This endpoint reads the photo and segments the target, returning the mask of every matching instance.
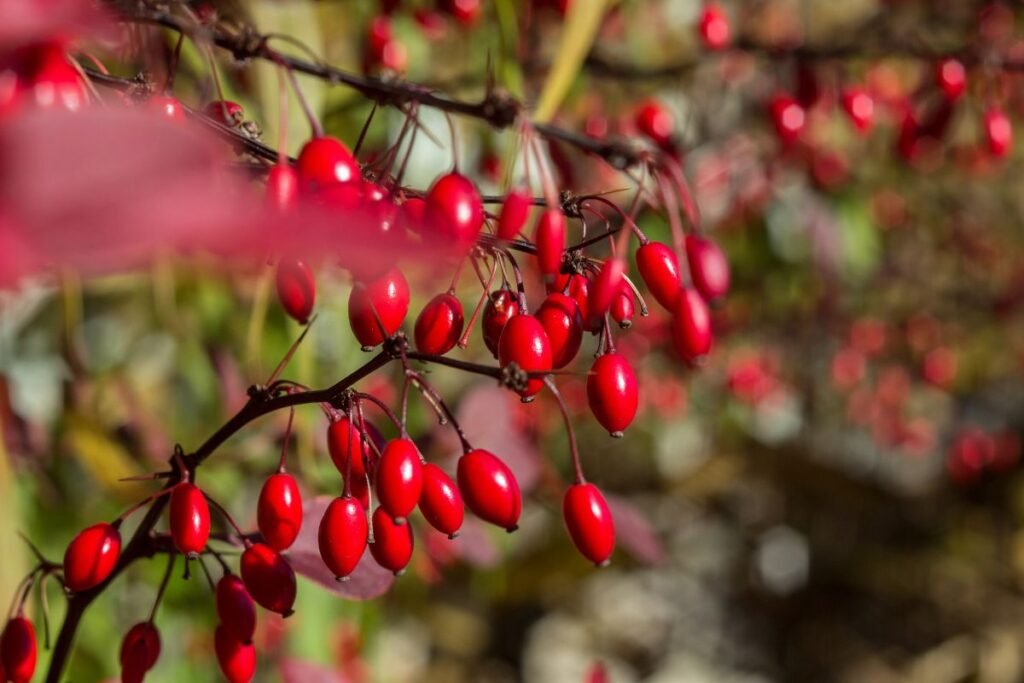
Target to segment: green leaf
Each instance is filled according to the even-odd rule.
[[[574,2],[570,4],[563,32],[556,55],[541,94],[533,119],[537,122],[546,122],[554,116],[573,83],[595,39],[609,0],[589,0],[585,2]]]

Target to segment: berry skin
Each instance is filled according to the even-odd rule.
[[[29,683],[35,671],[38,653],[36,636],[32,622],[20,615],[8,621],[0,638],[0,663],[6,675],[6,680],[16,683]]]
[[[572,540],[581,554],[597,566],[607,566],[614,550],[615,542],[614,522],[606,501],[598,488],[591,483],[577,483],[569,487],[563,501],[563,515],[567,529]]]
[[[64,556],[64,583],[67,589],[74,593],[85,591],[97,586],[108,578],[116,565],[121,550],[121,537],[118,529],[107,523],[99,523],[83,530],[69,543]]]
[[[484,210],[480,195],[472,181],[458,173],[453,172],[438,178],[429,190],[426,196],[428,211],[432,227],[442,236],[456,245],[466,247],[474,242],[482,229],[484,217]]]
[[[408,199],[400,205],[399,225],[406,230],[415,234],[421,234],[427,222],[427,206],[426,201],[418,197],[414,197]]]
[[[632,368],[625,357],[617,353],[608,353],[599,357],[595,362],[587,379],[587,394],[591,410],[600,424],[614,437],[621,437],[632,422],[636,414],[638,406],[638,384]]]
[[[280,614],[286,617],[291,615],[296,595],[296,583],[294,571],[289,563],[279,554],[267,545],[259,542],[247,548],[242,555],[240,564],[242,578],[249,593],[256,602],[266,609]]]
[[[600,326],[614,299],[621,289],[625,267],[624,259],[613,258],[606,261],[594,279],[587,300],[587,317],[586,322],[589,328],[593,329]]]
[[[939,62],[936,66],[936,80],[946,99],[951,102],[958,100],[964,93],[966,89],[966,71],[963,63],[954,58],[948,58]]]
[[[727,295],[730,285],[730,272],[729,265],[724,253],[716,243],[703,237],[691,234],[686,237],[685,246],[687,258],[694,285],[700,294],[708,301],[713,301]]]
[[[671,146],[675,127],[675,122],[673,116],[660,102],[649,100],[638,109],[635,116],[635,125],[640,132],[660,147],[666,148]]]
[[[456,21],[464,27],[468,27],[476,23],[480,18],[482,14],[482,6],[480,0],[439,0],[438,5],[438,9],[443,12],[450,14]]]
[[[500,366],[503,368],[514,362],[525,372],[546,371],[552,370],[552,356],[551,345],[543,326],[534,316],[519,314],[510,319],[503,329],[499,342],[498,355]],[[532,377],[527,380],[526,388],[518,392],[524,399],[535,396],[544,385],[542,377]]]
[[[415,346],[421,352],[438,355],[443,355],[455,347],[462,333],[464,324],[464,315],[461,303],[453,294],[445,292],[437,295],[427,303],[417,318],[414,329]]]
[[[329,425],[327,435],[328,447],[334,465],[344,477],[347,473],[349,455],[354,454],[356,458],[352,459],[350,472],[353,480],[361,480],[366,478],[366,461],[371,453],[369,445],[363,443],[358,429],[347,416],[343,415]]]
[[[153,95],[146,103],[151,109],[151,110],[160,114],[176,124],[183,124],[185,121],[185,112],[180,101],[172,96],[166,95]]]
[[[198,555],[204,549],[210,533],[210,518],[209,507],[202,491],[191,482],[184,482],[175,486],[170,499],[170,531],[176,547],[181,553],[191,556]]]
[[[376,470],[376,490],[380,505],[397,524],[404,524],[408,515],[412,512],[419,500],[422,489],[422,458],[415,444],[407,438],[397,438],[390,441],[385,447]]]
[[[482,318],[481,330],[485,344],[494,356],[498,357],[498,346],[502,332],[507,322],[519,312],[518,300],[512,292],[506,289],[500,289],[490,294]]]
[[[984,131],[988,149],[991,155],[996,158],[1005,158],[1012,147],[1013,141],[1013,130],[1011,121],[1005,112],[1000,107],[992,107],[984,113]]]
[[[244,108],[236,102],[224,100],[218,100],[210,103],[205,107],[204,112],[207,116],[224,125],[232,128],[236,127],[244,121]]]
[[[488,451],[481,449],[475,449],[461,456],[458,462],[457,471],[457,479],[460,491],[467,507],[477,516],[485,521],[505,529],[510,533],[518,528],[518,522],[522,508],[521,494],[516,478],[504,462]]]
[[[635,257],[638,270],[648,289],[655,299],[667,310],[671,311],[674,307],[682,286],[678,258],[675,252],[665,244],[658,242],[650,242],[637,249]]]
[[[302,499],[296,480],[290,474],[278,473],[268,477],[262,488],[257,507],[258,527],[266,542],[274,550],[283,551],[294,543],[302,524]]]
[[[873,97],[864,89],[860,87],[851,87],[844,90],[841,99],[843,108],[858,132],[863,133],[869,132],[874,125],[875,105]]]
[[[374,542],[370,544],[371,553],[377,563],[382,567],[392,572],[397,576],[403,573],[411,558],[414,545],[413,535],[411,525],[407,524],[398,524],[387,512],[383,507],[378,507],[373,514],[372,520],[374,537]]]
[[[305,262],[297,259],[283,259],[277,264],[276,277],[276,287],[280,303],[287,314],[300,324],[306,324],[312,312],[315,303],[316,291],[314,276]]]
[[[801,135],[806,123],[806,111],[800,103],[788,94],[780,93],[773,98],[770,105],[771,114],[776,133],[779,139],[784,145],[788,146],[796,142]]]
[[[438,465],[426,462],[423,466],[423,482],[419,505],[420,510],[427,521],[436,529],[452,538],[457,536],[464,520],[464,504],[456,484]]]
[[[710,313],[706,304],[698,292],[692,288],[683,288],[672,312],[671,332],[674,348],[681,358],[692,363],[699,362],[710,350],[713,336],[711,326]]]
[[[222,628],[229,632],[235,639],[243,643],[248,643],[252,641],[256,627],[256,613],[255,604],[242,579],[233,574],[225,574],[218,582],[216,588],[216,611]]]
[[[386,273],[366,283],[357,282],[350,292],[348,312],[350,324],[354,334],[364,349],[368,351],[399,331],[408,311],[410,296],[408,283],[399,269],[393,268]]]
[[[704,6],[698,25],[700,37],[705,47],[709,50],[718,50],[727,46],[731,39],[731,30],[728,18],[721,6],[714,2],[709,2]]]
[[[266,194],[266,203],[268,208],[280,212],[286,212],[294,208],[298,200],[299,178],[294,168],[289,163],[278,163],[273,165],[267,175]]]
[[[327,136],[312,139],[303,146],[297,161],[297,170],[301,187],[308,192],[342,183],[347,183],[360,178],[360,170],[357,162],[347,147],[338,139]]]
[[[405,71],[408,63],[408,55],[404,44],[395,38],[392,29],[390,18],[385,14],[373,18],[370,24],[364,49],[364,70],[369,72],[379,68],[401,73]]]
[[[613,300],[609,312],[612,318],[622,329],[628,329],[631,325],[635,310],[633,292],[627,284],[623,282],[618,293]]]
[[[515,239],[523,228],[528,218],[532,203],[532,199],[529,193],[523,188],[516,188],[509,192],[502,207],[498,222],[497,235],[499,239],[510,240]]]
[[[142,681],[146,672],[153,668],[159,657],[161,650],[161,642],[158,629],[149,621],[135,624],[125,635],[122,641],[119,657],[120,664],[122,669],[122,681],[126,683],[132,681]]]
[[[256,654],[254,645],[250,643],[247,644],[235,638],[231,634],[223,625],[219,625],[215,632],[215,650],[220,668],[226,679],[231,683],[249,683],[254,676],[256,667]]]
[[[578,304],[571,296],[556,292],[548,295],[538,310],[536,317],[543,327],[550,342],[553,369],[563,368],[575,358],[581,346],[583,334],[583,326]]]
[[[566,244],[566,229],[565,218],[559,209],[546,209],[538,219],[534,237],[535,241],[538,267],[547,282],[553,281],[559,272]]]
[[[320,523],[318,534],[319,552],[325,564],[335,575],[338,580],[343,580],[355,570],[366,549],[368,541],[368,527],[366,509],[355,497],[348,496],[334,499],[328,507]]]

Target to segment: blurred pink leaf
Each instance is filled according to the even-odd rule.
[[[521,489],[525,492],[531,490],[535,486],[540,474],[540,455],[535,445],[515,420],[516,411],[523,409],[515,393],[490,383],[484,383],[471,388],[462,398],[455,411],[456,417],[463,428],[472,446],[489,450],[504,461],[516,476]],[[439,440],[454,452],[459,450],[458,442],[449,426],[440,426]]]
[[[283,683],[347,683],[348,679],[340,672],[326,665],[286,657],[281,663],[281,677]]]
[[[482,568],[490,568],[496,566],[503,557],[484,523],[473,517],[467,516],[456,539],[450,539],[444,534],[432,529],[426,530],[422,546],[434,561],[441,565],[447,565],[458,559],[473,567]]]
[[[6,52],[25,46],[54,41],[65,41],[79,37],[96,37],[101,33],[108,33],[113,29],[109,19],[100,9],[99,4],[85,0],[0,0],[0,15],[3,19],[0,23],[0,52]]]
[[[439,240],[416,244],[390,225],[395,208],[387,199],[371,206],[361,202],[354,182],[337,188],[283,216],[266,210],[258,187],[228,165],[234,152],[202,126],[176,124],[145,107],[96,106],[79,112],[33,111],[0,125],[0,242],[10,253],[0,257],[0,284],[7,284],[44,267],[67,267],[91,276],[143,266],[160,253],[212,253],[248,264],[263,263],[269,253],[285,253],[308,259],[315,265],[326,260],[366,271],[386,268],[414,249],[421,259],[444,257],[452,247]]]
[[[618,544],[635,558],[648,564],[657,565],[662,564],[666,558],[663,543],[647,518],[637,507],[627,500],[617,496],[606,494],[606,499],[613,517]]]
[[[294,544],[285,556],[296,572],[320,584],[335,593],[352,600],[370,600],[386,593],[394,582],[393,574],[377,565],[367,549],[356,569],[347,581],[338,582],[320,557],[318,546],[318,532],[320,521],[332,498],[328,496],[320,496],[304,502],[304,512],[302,528]]]

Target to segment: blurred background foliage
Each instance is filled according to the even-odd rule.
[[[523,407],[490,384],[440,368],[431,377],[463,418],[471,439],[503,456],[531,492],[520,531],[512,536],[472,524],[458,545],[418,540],[413,567],[384,597],[349,601],[304,580],[293,618],[260,618],[260,681],[581,681],[598,661],[613,681],[1023,681],[1024,480],[1019,472],[1023,348],[1020,153],[999,164],[980,152],[980,110],[996,92],[1015,121],[1024,103],[1020,75],[979,65],[944,137],[912,163],[898,155],[899,101],[928,102],[932,68],[914,50],[957,51],[974,42],[983,2],[776,0],[722,2],[743,41],[787,49],[705,55],[693,31],[701,6],[696,0],[633,0],[614,5],[558,113],[560,124],[637,135],[631,121],[638,102],[654,96],[674,113],[685,163],[709,230],[730,255],[735,288],[716,315],[717,347],[704,367],[691,371],[667,354],[666,320],[657,309],[621,336],[621,350],[637,362],[642,414],[623,440],[611,440],[587,414],[583,373],[559,380],[574,408],[588,477],[613,495],[620,549],[611,568],[596,572],[574,553],[558,515],[560,484],[570,472],[564,429],[548,399]],[[231,273],[199,257],[185,262],[167,256],[149,271],[81,282],[73,273],[0,296],[0,583],[9,596],[30,562],[20,531],[55,559],[79,527],[115,516],[154,486],[118,480],[162,467],[175,442],[193,448],[243,403],[247,385],[264,380],[299,331],[276,306],[269,268]],[[495,0],[475,27],[445,23],[433,39],[408,7],[395,12],[392,27],[408,51],[408,78],[468,98],[492,79],[533,104],[540,92],[566,26],[556,11],[537,6],[528,25],[519,2]],[[366,26],[380,10],[377,2],[256,0],[219,9],[298,40],[329,63],[358,71]],[[195,567],[190,581],[173,580],[159,616],[165,651],[147,681],[218,680],[210,643],[214,621],[210,589]],[[69,681],[113,677],[120,634],[148,612],[164,564],[139,562],[88,613],[71,662]],[[252,527],[259,483],[276,465],[286,415],[265,418],[226,444],[202,471],[202,482],[240,521]],[[285,376],[315,386],[329,385],[364,359],[347,326],[348,277],[342,271],[318,273],[318,319]],[[295,152],[309,133],[294,100],[282,139],[277,74],[269,64],[230,64],[218,63],[225,90],[262,129],[264,139]],[[503,190],[512,137],[456,118],[460,167],[474,172],[486,193]],[[291,464],[309,495],[338,493],[339,479],[326,454],[322,413],[299,411]],[[331,133],[353,143],[371,107],[353,91],[299,76],[304,93]],[[816,85],[801,152],[780,147],[764,104],[778,88],[797,90],[809,73]],[[630,187],[630,180],[596,161],[555,145],[549,150],[563,188],[579,192]],[[869,84],[882,106],[876,131],[858,136],[837,108],[837,89],[851,81]],[[186,42],[175,91],[187,103],[207,102],[214,92],[207,61]],[[410,163],[406,184],[423,188],[452,165],[451,146],[420,139]],[[428,457],[451,465],[452,436],[415,402],[412,432]],[[414,316],[450,275],[410,264]],[[380,111],[366,141],[366,158],[395,138],[403,120],[396,111]],[[996,28],[1007,54],[1020,54],[1018,4],[1008,5]],[[398,373],[386,368],[360,387],[393,403]],[[422,124],[444,142],[448,135],[444,116],[423,110]],[[644,214],[640,224],[652,237],[669,238],[662,216]],[[463,358],[487,360],[477,333]],[[110,68],[127,76],[140,66],[111,59]],[[479,294],[463,282],[459,293],[468,308]],[[841,59],[813,57],[818,50],[849,50]],[[599,67],[639,64],[640,73]],[[63,608],[50,591],[55,624]]]

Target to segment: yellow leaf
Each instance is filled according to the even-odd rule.
[[[132,499],[139,497],[147,490],[143,484],[133,482],[121,482],[123,478],[140,474],[140,469],[123,446],[112,439],[97,425],[79,416],[71,416],[68,420],[66,443],[83,468],[104,488],[121,497]]]
[[[609,0],[585,0],[570,3],[562,35],[557,52],[540,97],[539,102],[533,117],[536,122],[546,122],[552,118],[569,90],[595,39]]]
[[[15,485],[3,436],[4,430],[3,411],[0,411],[0,552],[5,560],[0,565],[0,590],[5,595],[12,595],[28,568],[25,561],[25,546],[17,534],[22,523],[17,504],[17,497],[14,490]]]

